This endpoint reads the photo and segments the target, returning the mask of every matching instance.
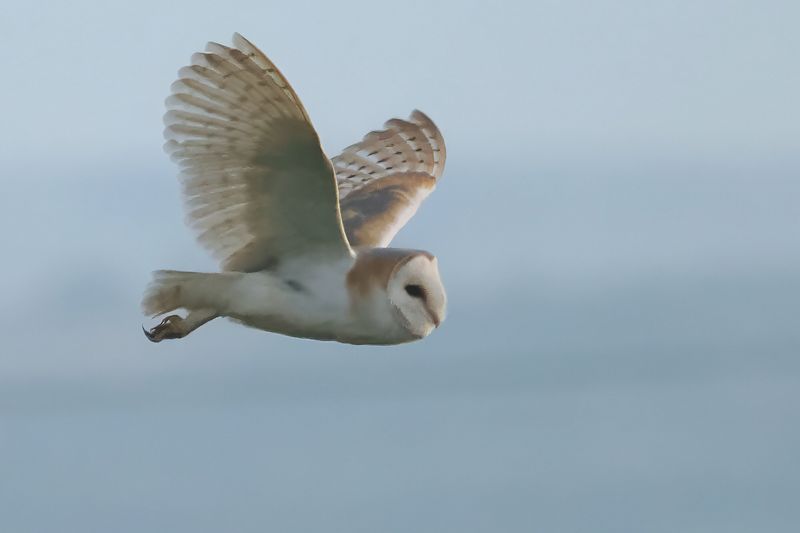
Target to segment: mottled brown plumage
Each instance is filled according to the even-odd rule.
[[[350,146],[332,160],[336,172],[344,226],[351,246],[386,246],[403,225],[412,217],[421,203],[433,190],[444,169],[446,153],[443,137],[433,122],[422,112],[414,110],[408,120],[392,119],[386,122],[384,130],[370,132],[360,142]]]

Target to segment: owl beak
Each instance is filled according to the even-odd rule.
[[[429,306],[428,302],[424,302],[424,306],[427,313],[436,328],[438,328],[441,322],[441,317]]]

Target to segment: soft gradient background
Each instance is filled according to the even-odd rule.
[[[262,532],[796,532],[800,526],[800,241],[800,6],[794,1],[705,1],[631,2],[238,2],[11,3],[0,4],[2,55],[0,342],[0,532]],[[395,242],[437,253],[451,301],[448,322],[425,342],[393,348],[354,347],[284,338],[216,321],[182,341],[151,345],[141,334],[138,301],[151,269],[215,269],[183,224],[175,167],[161,151],[163,101],[179,67],[209,39],[227,42],[233,30],[245,34],[274,58],[302,97],[330,154],[417,106],[437,120],[448,142],[447,170],[439,188]]]

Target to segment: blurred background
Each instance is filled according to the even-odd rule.
[[[11,532],[496,532],[500,531],[795,532],[800,525],[800,134],[799,5],[792,1],[558,2],[208,2],[2,3],[0,13],[3,56],[3,125],[0,129],[2,256],[0,270],[0,530]],[[428,249],[438,255],[450,302],[448,321],[426,341],[398,347],[356,347],[286,338],[216,320],[180,342],[148,343],[140,330],[139,296],[153,269],[215,270],[184,224],[175,167],[161,151],[163,102],[179,68],[210,39],[228,43],[234,30],[243,33],[277,62],[303,100],[330,155],[386,121],[420,107],[438,123],[447,139],[448,165],[439,187],[395,241],[396,246]]]

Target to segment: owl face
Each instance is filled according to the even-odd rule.
[[[446,312],[446,294],[440,278],[437,259],[426,254],[419,254],[400,264],[394,271],[389,279],[388,288],[389,299],[400,322],[414,337],[421,338],[426,336],[444,320]]]

